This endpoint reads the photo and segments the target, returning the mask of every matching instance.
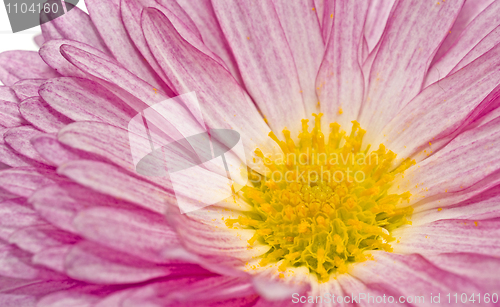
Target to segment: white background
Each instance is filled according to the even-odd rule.
[[[0,1],[0,53],[9,50],[32,50],[36,51],[38,48],[33,39],[37,35],[41,33],[40,26],[22,31],[14,34],[12,32],[7,14],[6,8],[3,2],[4,1]],[[80,0],[76,6],[87,12],[85,5],[83,0]],[[101,0],[104,1],[108,0]]]

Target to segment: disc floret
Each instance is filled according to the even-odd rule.
[[[314,114],[315,124],[311,132],[308,127],[308,120],[302,120],[302,130],[298,137],[298,147],[287,129],[283,130],[285,141],[280,140],[272,131],[269,135],[281,148],[282,154],[277,160],[266,157],[258,148],[255,152],[269,171],[265,176],[251,171],[249,178],[253,185],[243,188],[244,196],[254,209],[243,216],[225,221],[229,227],[234,227],[255,229],[255,234],[248,242],[251,246],[257,241],[268,244],[271,248],[258,263],[263,266],[272,263],[280,263],[279,268],[282,272],[288,267],[305,266],[321,280],[327,280],[333,273],[346,273],[348,263],[365,261],[369,256],[365,251],[374,250],[392,251],[390,242],[394,240],[390,231],[405,224],[410,224],[408,218],[414,209],[400,206],[401,202],[409,199],[411,193],[389,194],[388,190],[392,186],[396,175],[401,173],[415,163],[413,160],[404,160],[396,168],[396,155],[381,144],[377,151],[370,151],[369,145],[362,151],[362,141],[366,131],[360,128],[360,124],[354,120],[351,132],[348,136],[337,123],[330,124],[331,131],[326,141],[321,129],[321,114]]]

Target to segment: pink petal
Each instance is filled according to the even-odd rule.
[[[155,265],[119,252],[88,242],[82,242],[72,247],[66,258],[66,273],[72,278],[98,284],[124,284],[141,282],[160,277],[169,275],[173,273],[178,273],[175,266],[163,266]]]
[[[500,115],[500,97],[498,97],[492,101],[488,106],[484,108],[481,112],[474,120],[466,129],[466,130],[484,125],[499,117]]]
[[[155,88],[137,77],[124,68],[113,59],[100,51],[82,43],[66,40],[55,40],[46,43],[40,51],[41,55],[44,59],[49,64],[64,75],[80,77],[91,79],[96,82],[105,87],[123,100],[138,112],[142,111],[148,105],[164,100],[168,98]],[[71,61],[65,58],[71,58]],[[141,101],[136,98],[143,99]]]
[[[19,102],[19,100],[16,95],[14,91],[10,88],[12,87],[4,86],[0,86],[0,100],[3,100],[13,102]]]
[[[380,42],[373,48],[375,49],[366,56],[363,51],[363,56],[362,61],[363,59],[362,69],[364,77],[365,85],[369,84],[370,76],[370,72],[373,64],[376,58],[378,51],[381,46]],[[366,101],[366,96],[365,99]]]
[[[19,167],[0,171],[0,184],[2,188],[14,194],[24,197],[28,197],[35,191],[43,187],[54,183],[67,181],[65,179],[57,175],[54,170],[32,167]]]
[[[338,282],[342,288],[343,296],[350,296],[349,300],[352,303],[354,297],[357,302],[357,306],[366,306],[368,307],[373,306],[373,299],[366,299],[360,300],[360,294],[364,293],[366,297],[371,296],[376,298],[378,296],[383,297],[384,295],[387,297],[392,296],[396,298],[395,301],[399,298],[399,293],[391,289],[382,287],[380,285],[374,284],[370,285],[370,280],[361,280],[356,278],[349,274],[342,274],[337,277]],[[413,306],[405,302],[402,303],[398,302],[398,306]],[[324,291],[332,295],[332,291]]]
[[[61,273],[65,273],[65,260],[66,256],[72,248],[72,245],[60,245],[62,246],[50,247],[45,249],[33,255],[32,260],[33,263],[39,265],[49,268],[53,270]]]
[[[166,95],[160,92],[160,90],[139,78],[134,74],[121,66],[113,60],[108,57],[103,57],[99,56],[95,53],[91,53],[84,50],[68,44],[63,44],[60,49],[63,56],[75,66],[92,76],[117,85],[132,95],[138,98],[142,101],[138,107],[140,107],[139,111],[144,108],[144,104],[149,105],[169,98],[168,93]]]
[[[470,23],[485,9],[492,3],[496,0],[466,0],[449,33],[444,40],[438,50],[431,64],[432,67],[436,61],[441,59],[447,52],[452,46],[458,42],[459,38]]]
[[[41,79],[29,79],[25,80],[22,80],[17,82],[13,85],[11,86],[12,90],[16,93],[16,95],[21,101],[34,96],[38,96],[38,89],[42,83],[43,83],[47,80]]]
[[[335,10],[335,0],[324,0],[323,14],[322,23],[322,32],[323,40],[326,44],[329,40],[330,36],[333,26]]]
[[[23,298],[21,297],[30,298],[33,302],[34,305],[38,299],[50,293],[57,291],[68,290],[76,286],[81,286],[82,284],[69,279],[47,280],[42,279],[30,280],[25,281],[13,279],[13,282],[5,289],[3,289],[0,299],[5,299],[5,296],[13,298]],[[15,307],[26,306],[35,306],[33,305],[6,305],[9,306]],[[1,301],[2,303],[5,301]]]
[[[210,0],[200,0],[195,2],[187,0],[177,0],[178,3],[191,18],[197,27],[202,36],[203,41],[207,47],[221,58],[224,62],[231,74],[237,81],[240,85],[243,84],[242,78],[233,54],[219,24]],[[173,3],[175,1],[167,0],[161,0],[158,2],[165,4],[165,2]]]
[[[438,80],[443,78],[448,75],[457,64],[483,39],[500,24],[498,17],[500,10],[500,2],[494,2],[483,10],[465,29],[457,39],[456,43],[452,45],[450,49],[430,68],[424,86],[431,84]],[[482,54],[477,54],[476,58],[480,56]],[[462,11],[466,9],[466,6]],[[493,44],[490,48],[494,46]]]
[[[321,106],[321,110],[329,120],[324,122],[324,128],[328,127],[328,124],[336,119],[343,127],[350,126],[350,122],[357,118],[363,99],[364,83],[363,76],[359,61],[363,36],[363,27],[369,3],[365,1],[347,2],[347,3],[336,1],[335,12],[333,28],[328,41],[326,51],[316,81],[317,91],[320,102],[324,102]],[[340,107],[343,111],[343,115],[339,116]]]
[[[46,295],[37,302],[37,307],[94,307],[96,302],[109,295],[121,289],[121,287],[104,285],[91,285],[82,283],[76,287],[61,291],[56,292]],[[106,307],[112,307],[111,305]]]
[[[45,64],[36,51],[7,51],[0,54],[0,79],[4,84],[9,86],[23,79],[45,79],[57,77],[58,73]]]
[[[252,273],[252,283],[256,292],[266,301],[270,301],[275,302],[283,300],[289,300],[294,293],[313,295],[322,295],[325,289],[331,293],[336,295],[341,292],[338,282],[334,280],[330,283],[326,283],[318,284],[310,274],[308,269],[304,266],[296,268],[287,268],[284,273],[285,278],[278,277],[283,273],[278,268],[279,264],[269,265],[266,267],[261,267],[257,265]],[[253,259],[250,265],[256,265],[260,261],[257,259]]]
[[[12,234],[9,239],[9,243],[17,245],[21,249],[35,254],[48,248],[74,244],[80,240],[80,238],[72,234],[48,224],[41,224],[28,227],[23,227]]]
[[[420,211],[420,210],[412,215],[412,225],[419,225],[443,219],[459,219],[480,220],[496,218],[500,217],[500,186],[493,187],[485,192],[479,193],[475,196],[460,202],[455,202],[451,199],[451,205],[444,202],[439,202],[441,210],[436,210],[436,208]]]
[[[499,25],[481,40],[466,56],[462,58],[458,64],[451,70],[450,74],[454,73],[458,71],[490,50],[498,43],[500,36],[500,25]]]
[[[500,184],[500,172],[496,171],[477,182],[471,186],[457,191],[443,191],[431,197],[418,201],[412,205],[415,209],[413,216],[415,217],[415,223],[418,224],[425,222],[427,214],[432,215],[432,211],[441,208],[451,208],[469,203],[469,205],[473,205],[469,201],[475,201],[483,198],[482,193],[486,195],[490,195],[494,194],[496,190],[494,187]],[[470,213],[473,217],[476,212],[481,216],[490,214],[494,215],[495,210],[489,211],[488,205],[485,205],[485,208],[477,208],[477,212],[472,206]],[[446,217],[446,210],[442,216]],[[456,209],[460,211],[462,209]]]
[[[318,100],[315,89],[315,82],[325,49],[322,37],[321,30],[316,12],[311,9],[315,7],[313,0],[294,2],[281,0],[273,1],[275,7],[293,56],[296,67],[304,101],[307,115],[318,112],[317,104]]]
[[[136,288],[130,287],[129,286],[126,290],[116,291],[110,295],[109,295],[98,302],[92,307],[123,307],[122,303],[124,299],[125,299],[135,291],[136,291]],[[144,306],[145,302],[140,303]]]
[[[223,86],[230,87],[235,93],[230,92],[231,98],[242,98],[242,104],[238,105],[247,109],[255,109],[243,91],[234,81],[227,71],[200,52],[181,37],[173,27],[169,20],[157,10],[150,9],[155,22],[152,26],[148,13],[144,11],[145,24],[149,25],[148,29],[144,28],[145,35],[150,37],[148,42],[152,51],[170,79],[175,80],[174,90],[180,93],[187,93],[194,90],[194,99],[199,96],[206,105],[203,117],[208,117],[208,124],[215,122],[219,126],[228,126],[227,122],[234,123],[235,119],[230,117],[226,118],[222,122],[220,117],[221,109],[234,115],[234,109],[219,101],[227,97],[221,93],[214,97],[214,89],[213,74],[221,73],[220,79],[226,81]],[[182,129],[188,128],[197,130],[192,132],[199,133],[204,130],[205,123],[198,107],[194,108],[193,102],[183,101],[192,114],[183,114],[177,108],[177,100],[172,106],[176,108],[173,111],[183,117],[182,121],[187,123],[175,123],[178,116],[169,117],[167,112],[163,112],[162,116],[168,119],[175,129],[169,128],[171,130],[179,130],[182,136],[187,136]],[[155,24],[164,23],[165,32],[159,40]],[[177,57],[178,50],[170,48],[173,46],[183,46],[185,57]],[[171,132],[161,128],[174,140],[179,137]],[[207,73],[207,68],[212,68],[209,77]],[[189,71],[184,68],[188,65],[192,67]],[[194,117],[197,121],[185,121]],[[257,122],[260,118],[258,114]],[[190,70],[194,73],[189,74]]]
[[[315,298],[318,296],[325,298],[325,295],[332,295],[336,298],[339,296],[344,296],[339,282],[337,278],[333,278],[325,282],[320,283],[316,281],[311,281],[311,291],[302,294],[307,297],[311,296]],[[338,304],[336,301],[330,301],[331,304],[324,304],[327,305],[334,306]],[[339,305],[344,307],[348,306],[347,304],[341,303]],[[293,293],[287,296],[287,298],[292,297]],[[294,293],[300,293],[299,291]]]
[[[74,220],[73,224],[78,232],[86,238],[100,244],[151,262],[158,263],[167,263],[171,262],[162,255],[165,250],[179,245],[176,234],[171,228],[167,226],[164,216],[141,210],[124,210],[102,207],[94,207],[80,212]]]
[[[4,135],[5,142],[15,150],[19,153],[25,156],[38,162],[48,164],[48,161],[38,154],[31,144],[30,139],[38,135],[42,134],[42,132],[30,126],[22,126],[20,127],[10,128]]]
[[[369,52],[368,45],[366,39],[367,38],[363,38],[362,47],[362,51],[360,52],[360,56],[359,63],[364,63],[368,57],[369,56]]]
[[[116,167],[104,163],[84,160],[70,162],[65,164],[58,169],[58,173],[68,177],[75,181],[96,191],[125,200],[157,213],[163,214],[166,210],[165,201],[174,196],[151,184],[128,175],[122,172]]]
[[[500,283],[500,278],[498,274],[498,267],[500,267],[500,259],[495,256],[487,256],[475,254],[457,253],[451,254],[428,255],[426,258],[439,268],[448,271],[457,275],[466,277],[481,287],[482,293],[494,293],[498,290],[498,286]]]
[[[46,132],[51,133],[55,133],[73,121],[55,110],[44,101],[40,96],[25,99],[19,106],[19,110],[22,116],[34,126],[39,129]]]
[[[221,60],[206,47],[202,40],[198,31],[193,32],[192,28],[188,27],[183,21],[175,15],[174,11],[180,13],[182,12],[184,17],[187,17],[181,7],[174,1],[164,1],[168,8],[162,6],[151,0],[146,0],[141,3],[126,0],[122,0],[122,18],[129,33],[138,48],[148,61],[153,68],[157,71],[165,82],[173,89],[173,84],[161,69],[151,52],[145,39],[141,26],[141,14],[144,7],[152,7],[157,9],[167,16],[167,17],[176,29],[185,40],[196,48],[212,58],[225,67],[225,63]]]
[[[418,226],[407,227],[398,229],[393,232],[393,236],[397,238],[399,243],[392,244],[394,251],[400,253],[419,253],[424,255],[428,255],[444,253],[473,253],[487,255],[497,255],[500,251],[500,219],[493,219],[491,220],[483,220],[477,221],[477,226],[473,220],[441,220]]]
[[[91,46],[105,53],[110,53],[106,46],[88,15],[77,7],[72,7],[68,12],[61,16],[41,25],[42,33],[46,42],[51,40],[60,39],[65,39],[77,41]]]
[[[251,306],[255,307],[262,306],[260,305],[256,305],[256,301],[263,301],[263,297],[259,299],[259,295],[253,294],[255,295],[251,295],[221,300],[215,299],[213,301],[205,303],[207,307],[220,307],[222,306],[241,307]],[[183,304],[177,306],[191,306],[194,304],[189,301]],[[280,305],[276,304],[276,302],[269,302],[269,306],[279,307]],[[198,302],[194,302],[195,305]]]
[[[169,306],[173,305],[180,306],[241,306],[238,300],[235,300],[236,305],[229,301],[225,304],[216,304],[216,302],[248,296],[254,293],[247,280],[238,278],[223,276],[198,276],[194,278],[173,279],[166,281],[154,283],[139,288],[134,291],[130,291],[128,295],[122,300],[122,306],[126,307],[137,306],[146,302],[151,306]],[[255,300],[255,296],[250,299],[246,298],[245,301],[251,303]],[[252,304],[246,306],[254,306]]]
[[[30,263],[30,254],[23,251],[12,245],[9,245],[4,243],[0,243],[0,275],[13,278],[28,279],[34,279],[40,276],[43,272],[34,267]]]
[[[500,137],[499,120],[495,120],[483,126],[464,132],[454,139],[446,146],[439,151],[410,169],[405,173],[404,178],[398,183],[402,189],[407,190],[414,195],[411,201],[416,201],[433,196],[448,193],[452,193],[465,190],[491,175],[496,173],[500,166],[500,160],[497,147],[491,145],[496,143]],[[428,209],[432,206],[439,206],[439,203],[435,202],[427,205],[425,201],[421,204],[412,205],[419,210]]]
[[[36,280],[28,280],[14,286],[9,287],[0,294],[0,304],[4,307],[28,307],[35,306],[38,300],[48,294],[58,291],[66,291],[76,286],[80,286],[82,284],[69,279],[61,280],[48,280],[38,279]]]
[[[0,304],[5,307],[29,306],[35,306],[36,302],[36,298],[32,296],[26,295],[5,294],[1,294],[3,295],[0,295]]]
[[[69,294],[68,291],[64,291],[48,295],[43,297],[42,299],[37,302],[36,307],[65,307],[69,306],[80,307],[90,307],[94,306],[94,303],[98,301],[99,297],[94,296],[90,295],[84,295],[80,293],[75,294],[74,296],[70,296],[70,292]]]
[[[258,299],[257,297],[255,304],[250,306],[257,307],[288,307],[291,305],[290,300],[290,299],[279,301],[269,301],[263,298],[264,297],[259,297]],[[305,295],[306,297],[308,296],[306,295]]]
[[[49,105],[61,113],[76,121],[95,121],[107,123],[124,128],[127,127],[130,119],[137,114],[128,105],[105,88],[97,83],[90,80],[77,78],[65,78],[51,79],[40,88],[40,94]]]
[[[165,9],[158,8],[168,19],[172,24],[178,33],[190,44],[194,47],[210,57],[215,61],[228,70],[226,65],[222,59],[221,59],[208,48],[203,41],[198,31],[194,32],[189,28],[174,14],[169,9],[172,9],[172,4],[176,1],[168,0],[159,0],[158,2],[162,3],[167,5],[168,9]],[[175,5],[175,11],[183,11],[182,8]]]
[[[37,190],[28,200],[42,217],[54,225],[62,229],[76,234],[77,232],[73,225],[73,220],[79,212],[88,208],[95,206],[108,206],[119,207],[123,209],[132,209],[136,207],[112,197],[106,196],[83,187],[77,184],[71,183],[58,183]]]
[[[140,175],[136,173],[131,154],[131,145],[127,130],[101,123],[89,122],[79,122],[68,125],[59,132],[58,139],[61,143],[76,149],[90,153],[105,158],[121,167],[128,172],[130,172],[142,179],[152,182],[166,189],[171,189],[171,184],[169,179],[165,177],[148,177]],[[132,144],[135,146],[142,146],[142,144]],[[143,150],[151,150],[149,148]],[[137,139],[141,138],[138,135]]]
[[[40,57],[51,67],[62,75],[65,76],[69,76],[85,78],[90,78],[87,74],[76,67],[63,57],[60,51],[60,47],[63,45],[72,45],[95,55],[103,57],[108,57],[106,54],[90,46],[83,43],[78,42],[69,40],[51,40],[42,46],[39,51]]]
[[[6,201],[12,199],[17,198],[17,195],[11,193],[7,191],[2,188],[0,188],[0,202]],[[9,169],[10,167],[11,166],[5,165],[3,169]]]
[[[362,108],[359,120],[362,126],[368,130],[367,135],[368,140],[377,135],[382,129],[398,112],[401,108],[420,92],[424,78],[431,60],[441,42],[452,25],[462,6],[463,0],[437,4],[435,1],[400,1],[393,11],[388,23],[370,72],[369,85],[365,93],[366,101]]]
[[[42,33],[39,34],[34,37],[34,40],[37,46],[40,47],[44,44],[45,41]]]
[[[293,135],[298,135],[300,128],[299,121],[306,117],[297,71],[294,64],[293,56],[276,12],[273,6],[263,2],[251,3],[244,1],[212,1],[214,9],[222,29],[234,54],[247,90],[270,124],[271,128],[276,132],[281,131],[284,127],[288,127]]]
[[[149,49],[140,25],[141,21],[141,14],[144,7],[154,7],[159,9],[164,8],[155,1],[151,0],[136,1],[120,0],[120,6],[123,23],[132,40],[133,40],[135,45],[145,59],[162,80],[172,89],[172,84],[160,67]]]
[[[20,114],[17,102],[6,101],[0,100],[0,125],[7,127],[15,127],[27,124],[27,123]]]
[[[217,172],[217,169],[212,172],[206,169],[202,172],[192,172],[188,171],[184,172],[179,172],[175,174],[175,181],[173,184],[173,188],[177,201],[183,213],[197,210],[206,206],[217,202],[221,202],[221,200],[230,196],[230,193],[224,194],[220,193],[220,191],[228,190],[228,184],[227,177],[221,171]],[[238,209],[247,208],[248,204],[243,201],[238,200],[228,204],[231,206],[229,207]],[[205,180],[199,182],[199,178],[204,178]],[[170,177],[174,177],[172,174]]]
[[[86,152],[75,149],[60,143],[57,139],[57,137],[52,134],[43,134],[38,136],[31,139],[31,142],[34,148],[38,153],[52,164],[58,166],[67,162],[74,160],[78,160],[82,159],[103,161],[103,159],[95,155],[90,154]]]
[[[374,0],[376,1],[371,1],[367,15],[365,26],[364,33],[367,43],[368,50],[371,52],[375,47],[381,38],[382,36],[392,9],[396,1],[394,0]]]
[[[412,298],[412,306],[419,306],[426,307],[430,306],[430,295],[436,296],[441,292],[441,302],[443,302],[445,293],[467,293],[469,298],[473,291],[477,293],[479,289],[475,286],[473,282],[466,279],[440,269],[436,267],[419,255],[401,255],[376,251],[372,251],[376,261],[369,261],[365,263],[353,266],[351,275],[361,280],[368,285],[378,285],[388,290],[383,290],[384,293],[391,292],[400,294],[394,297],[396,302],[400,296]],[[423,296],[424,298],[414,298]]]
[[[0,291],[2,291],[2,293],[7,293],[11,292],[8,290],[14,290],[14,292],[17,288],[21,288],[24,287],[28,284],[30,284],[34,281],[7,277],[3,276],[0,276]]]
[[[248,240],[254,235],[254,230],[244,230],[230,229],[225,225],[224,220],[228,218],[237,218],[239,214],[230,210],[219,208],[214,206],[210,206],[185,214],[180,214],[177,208],[172,207],[166,215],[171,225],[176,231],[185,248],[189,251],[199,256],[200,263],[214,272],[220,272],[244,275],[243,270],[244,265],[254,257],[258,257],[268,251],[270,247],[256,243],[249,248]]]
[[[120,5],[120,0],[105,1],[91,0],[86,0],[85,2],[91,18],[98,31],[117,60],[133,73],[150,84],[159,89],[163,89],[168,91],[168,88],[151,67],[145,62],[143,57],[134,45],[127,32],[121,20]]]
[[[321,29],[323,23],[324,9],[324,0],[313,0],[314,6],[314,8],[317,14],[318,23],[319,23]]]
[[[13,167],[32,166],[34,162],[36,165],[36,162],[23,156],[18,153],[8,145],[4,144],[0,144],[0,162],[1,162],[9,166]]]
[[[157,0],[159,5],[165,8],[178,18],[180,22],[182,22],[188,30],[194,34],[202,41],[203,41],[200,31],[195,22],[184,9],[182,4],[177,2],[181,2],[183,1],[165,0]],[[201,4],[199,5],[202,7],[205,5]],[[150,5],[149,7],[155,7]]]
[[[0,203],[0,238],[7,241],[9,238],[15,231],[24,227],[40,224],[46,224],[39,217],[37,213],[33,209],[26,205],[25,200],[18,198],[4,201]]]
[[[265,142],[263,138],[269,131],[265,123],[252,103],[241,87],[237,84],[228,71],[182,39],[168,20],[159,11],[151,9],[146,11],[143,15],[143,29],[151,50],[171,80],[176,80],[175,90],[180,93],[195,91],[203,108],[203,117],[209,127],[237,129],[247,141],[245,146],[253,151],[256,143]]]
[[[380,141],[397,153],[399,158],[405,158],[420,152],[420,159],[428,154],[430,150],[435,151],[441,147],[470,122],[489,103],[498,96],[496,87],[500,81],[500,62],[498,58],[500,54],[500,44],[462,70],[428,87],[403,108],[400,112],[383,130],[384,138]],[[443,121],[443,114],[447,114],[448,119]],[[435,144],[429,146],[429,142]],[[420,151],[426,149],[425,153]]]

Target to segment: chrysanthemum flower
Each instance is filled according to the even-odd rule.
[[[500,139],[500,1],[483,0],[263,1],[85,0],[90,16],[76,8],[42,27],[39,52],[13,51],[0,54],[1,143],[0,266],[0,306],[288,306],[300,302],[359,306],[389,305],[391,296],[400,305],[429,306],[438,294],[441,304],[457,305],[465,301],[472,305],[494,305],[500,293],[500,163],[498,143]],[[228,200],[185,214],[179,214],[170,178],[139,175],[132,160],[127,125],[136,114],[160,101],[194,91],[203,108],[206,127],[238,130],[246,150],[249,183]],[[201,124],[188,106],[172,102],[167,121],[187,126]]]

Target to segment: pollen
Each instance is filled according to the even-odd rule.
[[[408,219],[413,211],[413,207],[404,204],[409,201],[411,193],[392,194],[388,192],[397,176],[416,163],[408,158],[396,164],[396,155],[381,143],[377,150],[370,151],[370,145],[361,147],[365,132],[357,121],[353,121],[351,131],[348,135],[337,123],[330,123],[330,134],[326,138],[321,129],[321,114],[313,114],[316,124],[309,130],[308,119],[302,120],[302,130],[298,136],[298,143],[292,139],[289,130],[283,129],[284,140],[280,140],[274,133],[268,134],[281,149],[283,156],[273,161],[270,157],[265,157],[260,149],[255,150],[257,156],[270,171],[260,177],[250,169],[250,184],[242,189],[244,197],[253,209],[238,218],[226,220],[226,226],[255,230],[255,234],[248,242],[249,246],[259,243],[269,245],[269,251],[260,257],[259,266],[277,264],[279,271],[284,272],[290,267],[305,267],[321,281],[326,281],[336,274],[346,273],[349,264],[371,259],[369,251],[376,250],[392,251],[391,243],[396,239],[390,234],[396,228],[410,223]]]

